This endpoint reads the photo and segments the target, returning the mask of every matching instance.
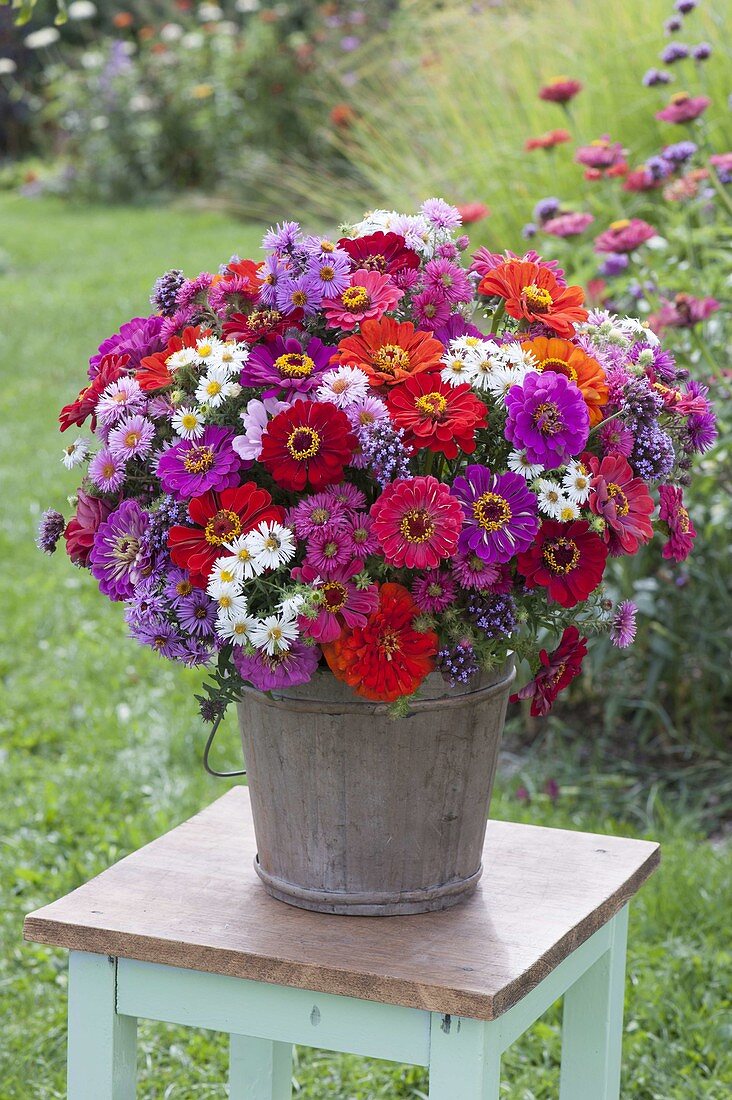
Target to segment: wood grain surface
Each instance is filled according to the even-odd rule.
[[[628,901],[658,865],[661,851],[656,843],[494,821],[489,821],[484,850],[485,873],[474,896],[459,907],[440,913],[382,918],[322,915],[290,907],[269,897],[253,870],[255,847],[248,788],[239,785],[187,822],[124,859],[68,895],[28,915],[24,927],[25,939],[70,949],[124,957],[487,1020],[499,1016],[519,1000]]]

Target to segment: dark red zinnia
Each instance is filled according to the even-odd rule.
[[[277,484],[286,490],[301,491],[308,485],[317,490],[342,481],[344,469],[353,455],[358,443],[347,415],[333,404],[304,401],[298,401],[278,414],[270,421],[262,438],[261,462],[268,470]]]
[[[443,381],[440,374],[426,372],[413,375],[391,389],[386,403],[394,425],[405,430],[405,442],[415,451],[423,448],[442,453],[449,459],[455,458],[460,451],[470,455],[476,448],[475,434],[478,429],[486,427],[488,411],[486,405],[476,397],[468,383],[454,387]]]
[[[510,702],[531,699],[530,714],[534,717],[542,717],[549,713],[556,698],[581,671],[582,663],[587,651],[587,637],[580,637],[578,628],[573,625],[564,630],[559,646],[549,655],[545,649],[540,652],[541,666],[534,679],[510,697]]]
[[[419,257],[416,252],[406,246],[405,238],[399,234],[379,232],[354,239],[343,238],[338,241],[338,247],[348,253],[351,260],[352,270],[368,270],[390,275],[405,268],[415,269],[419,267]]]
[[[223,334],[225,339],[252,344],[265,338],[283,334],[288,329],[300,328],[299,322],[302,318],[302,310],[296,310],[286,316],[278,310],[264,307],[259,307],[246,314],[239,312],[233,313],[229,319],[223,323]]]
[[[104,389],[127,372],[126,367],[131,357],[126,354],[120,355],[110,354],[102,357],[99,363],[97,373],[91,383],[81,391],[75,401],[63,407],[59,415],[60,430],[63,432],[73,425],[81,426],[91,414],[90,428],[94,432],[96,425],[95,408]]]
[[[273,504],[270,494],[253,482],[247,482],[240,487],[227,489],[220,492],[210,491],[189,501],[188,512],[192,526],[174,526],[169,530],[168,543],[172,562],[189,571],[191,583],[200,588],[205,588],[214,561],[225,552],[221,548],[227,543],[246,533],[263,521],[284,522],[284,509]]]
[[[611,555],[634,554],[638,551],[640,544],[648,542],[653,536],[653,528],[650,517],[654,509],[654,504],[643,479],[634,476],[633,471],[626,459],[622,455],[612,454],[601,459],[593,455],[587,456],[585,460],[592,473],[591,492],[589,500],[589,508],[604,520],[606,525],[604,537]]]
[[[90,496],[80,489],[77,494],[77,502],[76,513],[66,526],[63,535],[68,556],[73,563],[82,567],[88,566],[96,532],[113,510],[113,505],[101,499]]]
[[[517,562],[518,571],[524,576],[528,588],[539,586],[547,588],[549,597],[565,608],[569,608],[586,599],[601,581],[609,551],[599,536],[592,531],[586,521],[578,520],[568,523],[546,520],[541,527],[535,541],[529,549],[518,555]]]

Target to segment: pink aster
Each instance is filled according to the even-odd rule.
[[[371,318],[379,319],[388,311],[393,309],[403,296],[403,291],[397,288],[389,276],[376,271],[358,270],[351,275],[350,284],[335,299],[323,299],[322,307],[326,322],[329,327],[351,331],[358,327],[363,320]]]
[[[412,308],[415,322],[419,328],[430,330],[446,323],[450,316],[450,305],[444,293],[435,287],[429,288],[414,296],[412,300]]]
[[[145,411],[146,397],[137,380],[124,374],[121,378],[107,386],[102,393],[96,406],[95,414],[99,421],[106,427],[116,424],[127,414]]]
[[[316,528],[308,538],[305,565],[311,567],[315,575],[327,578],[333,576],[344,568],[353,566],[354,559],[352,538],[346,527],[331,526]],[[359,560],[358,569],[364,564]]]
[[[377,552],[379,547],[378,539],[374,530],[373,520],[368,512],[358,512],[350,514],[348,522],[348,529],[351,541],[352,551],[355,558],[363,559]]]
[[[622,219],[611,224],[609,228],[596,237],[594,247],[596,252],[616,253],[625,253],[632,252],[642,244],[655,236],[657,231],[648,223],[641,219]]]
[[[656,119],[676,124],[683,124],[693,121],[705,112],[711,102],[710,98],[703,96],[692,97],[687,92],[680,92],[671,97],[669,104],[655,115]]]
[[[435,259],[427,262],[424,273],[424,286],[426,290],[435,290],[442,294],[445,300],[453,305],[463,302],[469,302],[473,296],[473,290],[469,279],[464,269],[446,259]]]
[[[688,512],[683,503],[683,494],[680,488],[670,485],[661,485],[659,489],[660,502],[659,513],[660,519],[668,525],[669,537],[663,548],[662,554],[665,559],[672,559],[678,562],[684,561],[691,552],[696,533]]]
[[[632,454],[635,441],[634,433],[618,420],[609,420],[600,426],[599,431],[600,442],[605,455],[615,454],[627,458]]]
[[[309,539],[317,530],[326,530],[330,531],[336,528],[346,528],[348,521],[344,506],[326,492],[320,492],[307,497],[301,501],[287,513],[287,523],[293,527],[298,538],[303,539]]]
[[[98,489],[105,493],[114,493],[121,487],[125,478],[125,462],[120,456],[112,454],[108,447],[105,447],[94,456],[90,463],[88,473],[90,479]]]
[[[150,452],[156,428],[150,420],[139,414],[124,418],[109,434],[108,441],[109,448],[113,455],[126,459],[134,457],[146,457]]]
[[[469,590],[489,590],[498,580],[501,574],[501,568],[498,564],[486,562],[474,552],[470,552],[463,554],[458,554],[450,563],[451,570],[460,587]]]
[[[455,600],[456,587],[454,579],[445,570],[432,570],[414,578],[411,589],[413,597],[420,610],[428,614],[435,614],[446,610]]]
[[[542,227],[542,232],[561,238],[566,238],[579,235],[595,220],[591,213],[574,212],[562,214],[548,220]]]

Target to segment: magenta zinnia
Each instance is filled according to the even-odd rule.
[[[540,464],[546,469],[558,468],[570,458],[581,453],[587,441],[589,432],[589,415],[586,403],[579,388],[562,374],[548,370],[541,373],[530,372],[521,385],[512,386],[506,397],[508,416],[505,431],[506,438],[518,449],[525,450],[528,462]]]
[[[240,479],[241,458],[232,448],[233,431],[223,427],[208,425],[199,440],[180,440],[162,454],[158,462],[158,476],[164,490],[185,500],[202,495],[209,490],[219,491],[238,486]]]
[[[386,561],[393,565],[421,569],[435,568],[440,561],[453,555],[457,547],[461,523],[461,508],[446,487],[431,476],[397,480],[387,485],[371,509],[375,533],[380,543]]]

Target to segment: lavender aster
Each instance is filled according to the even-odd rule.
[[[54,509],[48,509],[42,514],[37,533],[36,544],[41,551],[49,555],[55,552],[57,543],[62,535],[66,525],[63,515]]]
[[[185,656],[186,652],[183,638],[175,626],[161,616],[152,616],[144,621],[130,624],[130,634],[141,644],[149,647],[156,651],[159,655],[168,659],[179,660]]]
[[[635,639],[637,606],[633,601],[627,600],[622,602],[617,606],[610,625],[610,639],[617,648],[628,648]]]
[[[682,165],[697,153],[698,147],[695,142],[685,140],[666,146],[663,150],[661,155],[663,159],[676,168]]]
[[[627,254],[621,253],[607,253],[599,268],[599,273],[606,277],[615,277],[623,273],[629,267],[629,259]]]
[[[212,637],[217,616],[217,603],[204,591],[200,589],[193,589],[189,595],[180,599],[176,610],[179,623],[181,628],[185,633],[204,638]]]
[[[553,196],[540,199],[535,206],[532,214],[534,221],[541,223],[555,216],[560,210],[561,204],[559,199]]]
[[[692,56],[696,62],[701,62],[706,60],[712,55],[712,48],[709,43],[703,42],[694,47],[692,51]]]
[[[171,269],[163,274],[155,281],[150,299],[151,304],[164,316],[171,316],[175,313],[177,306],[177,294],[181,287],[186,281],[184,273],[178,269]]]

